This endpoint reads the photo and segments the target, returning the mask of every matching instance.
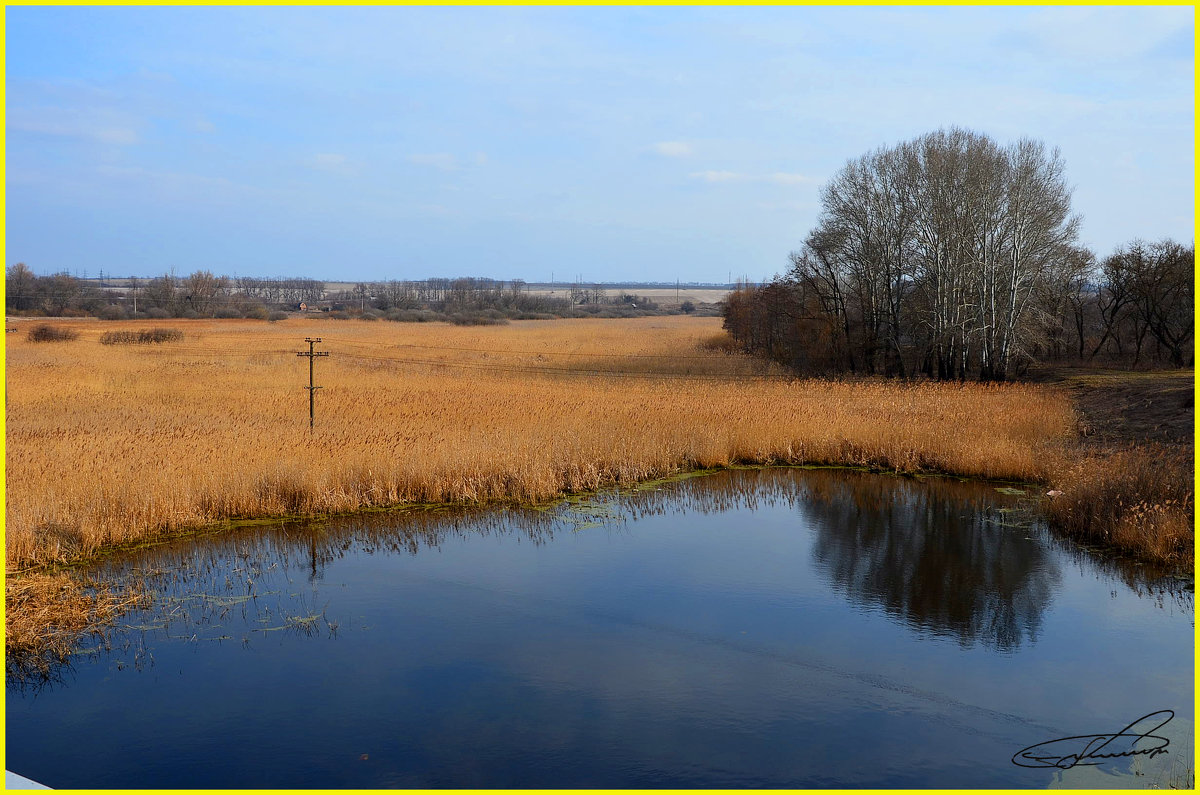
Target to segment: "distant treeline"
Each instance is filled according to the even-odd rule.
[[[792,268],[766,285],[741,287],[729,296],[724,311],[726,329],[744,350],[765,355],[800,372],[881,374],[902,377],[919,374],[940,379],[1004,380],[1038,361],[1107,361],[1129,365],[1193,365],[1194,244],[1130,242],[1097,264],[1096,255],[1076,243],[1078,218],[1070,213],[1070,191],[1059,154],[1030,139],[1002,147],[983,134],[957,129],[933,133],[851,160],[822,190],[819,223],[790,258]]]
[[[562,317],[629,317],[699,311],[690,301],[668,309],[636,294],[587,285],[565,286],[561,295],[532,294],[522,280],[502,281],[483,278],[435,278],[417,281],[397,280],[359,283],[349,290],[327,292],[323,281],[297,278],[262,278],[217,276],[205,270],[183,277],[165,275],[149,279],[119,279],[119,286],[103,286],[65,274],[37,276],[23,263],[16,263],[6,272],[6,310],[9,314],[47,316],[94,316],[109,320],[155,318],[239,318],[280,319],[290,312],[304,310],[332,317],[421,321],[440,320],[461,323],[493,323],[513,319],[544,319]]]

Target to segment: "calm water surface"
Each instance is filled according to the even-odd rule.
[[[734,471],[535,510],[449,511],[361,516],[312,525],[286,523],[162,546],[104,564],[106,572],[147,578],[159,596],[155,608],[124,617],[108,648],[79,658],[53,682],[8,683],[7,767],[56,788],[557,787],[936,787],[1160,786],[1192,757],[1194,604],[1189,586],[1106,561],[1057,540],[1030,519],[1034,501],[987,484],[908,479],[836,470],[767,469]],[[1176,716],[1155,733],[1169,740],[1169,754],[1064,770],[1020,768],[1010,761],[1021,748],[1060,737],[1116,732],[1142,716],[1167,708]]]

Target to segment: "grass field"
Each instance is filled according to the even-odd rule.
[[[1076,431],[1077,419],[1063,390],[1039,386],[792,380],[758,361],[724,352],[717,318],[662,317],[627,320],[527,321],[504,326],[471,327],[297,318],[271,324],[253,321],[53,322],[79,333],[72,341],[34,343],[18,332],[7,338],[7,565],[11,570],[86,556],[101,548],[236,517],[333,512],[413,502],[542,501],[560,494],[667,475],[684,469],[743,463],[798,462],[865,465],[904,471],[934,470],[1015,480],[1046,480]],[[330,357],[317,360],[317,424],[310,435],[307,398],[308,360],[297,356],[307,336],[321,337]],[[183,340],[158,344],[100,345],[101,333],[150,327],[180,329]]]

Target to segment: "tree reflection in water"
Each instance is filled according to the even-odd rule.
[[[978,644],[1004,652],[1037,641],[1046,609],[1062,577],[1055,540],[1032,514],[1033,500],[999,493],[995,485],[944,478],[915,479],[838,469],[749,468],[608,492],[541,507],[432,508],[337,517],[317,522],[284,521],[171,542],[108,563],[109,575],[145,578],[159,594],[179,596],[200,589],[207,593],[255,593],[272,579],[267,568],[304,575],[314,583],[322,579],[326,565],[350,552],[418,555],[451,539],[500,535],[539,545],[580,527],[580,517],[612,529],[626,528],[640,516],[753,510],[761,506],[788,505],[813,534],[812,557],[816,570],[853,604],[882,611],[916,631],[955,638],[963,647]],[[1131,568],[1127,576],[1148,582]]]
[[[988,485],[937,479],[917,481],[849,473],[816,473],[803,484],[806,498],[798,503],[798,511],[817,534],[812,553],[817,566],[848,599],[867,607],[877,606],[919,631],[951,636],[964,646],[979,644],[1006,652],[1037,640],[1045,611],[1061,579],[1060,569],[1029,516],[1019,519],[1023,511]]]

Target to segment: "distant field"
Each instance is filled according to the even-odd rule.
[[[610,297],[617,297],[625,292],[642,296],[664,305],[673,306],[689,300],[695,303],[716,303],[723,300],[730,292],[728,288],[682,286],[678,289],[657,287],[598,285],[605,289]],[[550,295],[558,297],[569,297],[572,285],[568,284],[552,285],[541,283],[527,285],[528,292],[537,295]],[[333,293],[351,290],[356,286],[356,282],[325,282],[326,293]],[[584,284],[589,288],[593,285]]]
[[[103,547],[235,517],[330,512],[417,502],[541,501],[562,493],[663,476],[686,469],[755,462],[839,463],[1022,479],[1046,477],[1054,449],[1074,433],[1075,416],[1062,393],[1043,387],[797,381],[754,359],[723,353],[720,319],[677,316],[616,320],[530,321],[487,327],[296,318],[271,324],[252,321],[156,321],[151,325],[182,330],[183,341],[135,345],[101,345],[103,332],[147,328],[147,322],[55,321],[79,334],[74,341],[33,343],[23,333],[7,335],[7,558],[9,567],[71,559]],[[316,361],[317,425],[309,435],[304,337],[319,336],[330,356]]]
[[[624,293],[630,293],[649,298],[657,303],[669,306],[675,306],[685,301],[696,303],[716,303],[724,299],[729,293],[730,289],[719,287],[693,287],[683,286],[676,288],[598,285],[605,289],[611,298]],[[528,292],[538,295],[569,296],[572,285],[562,283],[555,285],[543,283],[532,283],[527,286]],[[326,293],[331,294],[353,290],[359,282],[324,282]],[[109,289],[124,290],[128,285],[128,279],[116,278],[104,279],[104,283]],[[99,287],[99,279],[89,279],[88,283]],[[588,288],[593,285],[585,284]]]
[[[716,303],[725,299],[731,290],[723,288],[692,288],[682,287],[677,290],[673,288],[653,288],[630,287],[626,288],[606,288],[610,298],[625,293],[629,293],[648,298],[657,303],[668,306],[678,305],[684,301],[691,301],[695,303]],[[560,296],[570,296],[570,287],[553,289],[535,286],[529,289],[529,293]]]

